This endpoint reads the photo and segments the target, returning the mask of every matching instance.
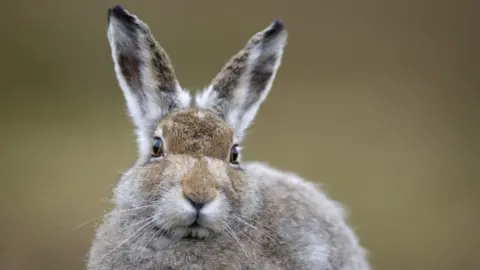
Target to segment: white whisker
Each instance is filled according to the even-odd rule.
[[[168,227],[169,225],[166,226],[165,224],[157,224],[153,226],[155,226],[159,227],[159,231],[158,229],[154,234],[149,240],[146,245],[148,247],[150,243],[154,238],[163,236],[164,235],[167,233]],[[169,224],[168,222],[167,224]]]
[[[240,248],[249,261],[252,266],[253,264],[253,260],[249,255],[247,251],[241,242],[235,234],[233,230],[230,228],[228,224],[224,224],[223,228],[227,231],[230,236],[237,242],[240,247]]]
[[[76,230],[94,221],[103,218],[101,217],[106,217],[113,214],[120,213],[128,215],[133,215],[137,214],[135,211],[143,209],[150,207],[154,207],[158,205],[159,204],[149,204],[151,205],[146,205],[138,207],[136,207],[128,209],[116,210],[113,212],[108,213],[91,219],[85,222],[78,225],[72,229],[72,231]]]
[[[259,228],[258,227],[251,224],[241,218],[241,217],[234,215],[234,219],[235,217],[237,220],[245,225],[250,227],[263,235],[264,235],[270,239],[276,242],[280,242],[280,240],[272,236],[271,236],[263,230]],[[264,226],[262,226],[268,229],[269,229],[268,227]]]
[[[105,216],[103,215],[96,217],[84,222],[85,223],[82,223],[73,228],[72,231],[74,231],[90,223],[100,219]]]
[[[150,225],[155,222],[154,218],[152,217],[142,221],[146,223],[143,225],[136,231],[130,236],[120,243],[114,248],[103,256],[100,260],[101,261],[103,261],[107,256],[111,254],[116,250],[135,236],[137,236],[139,233],[141,231],[146,227]]]
[[[255,246],[255,253],[259,253],[260,250],[262,250],[262,248],[257,242],[258,240],[256,241],[251,238],[250,237],[247,233],[244,232],[239,230],[235,225],[236,224],[230,223],[229,226],[235,230],[240,233],[249,241]]]

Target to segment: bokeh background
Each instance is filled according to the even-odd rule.
[[[156,37],[169,53],[183,87],[198,89],[208,84],[223,65],[253,34],[277,18],[284,19],[290,34],[283,63],[268,99],[261,109],[246,144],[245,158],[252,160],[266,160],[277,167],[323,183],[326,191],[349,209],[351,222],[370,254],[374,269],[472,270],[480,268],[480,165],[480,88],[479,44],[480,6],[478,1],[389,0],[297,1],[276,0],[252,1],[125,1],[119,2],[148,23]],[[95,221],[79,227],[111,207],[107,200],[119,173],[135,161],[136,149],[131,122],[126,115],[123,97],[114,76],[106,34],[106,11],[114,1],[31,1],[3,1],[0,5],[0,128],[1,132],[0,205],[0,269],[84,269],[84,260],[92,238]]]

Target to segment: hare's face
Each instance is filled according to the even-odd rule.
[[[179,237],[207,237],[223,231],[234,223],[235,217],[239,218],[247,214],[242,209],[244,204],[252,201],[247,184],[247,180],[238,161],[238,150],[234,142],[233,129],[215,114],[209,111],[190,109],[169,114],[160,122],[155,132],[150,156],[140,162],[128,172],[124,176],[116,194],[121,196],[119,203],[131,208],[135,208],[152,205],[151,210],[147,214],[153,216],[156,229],[161,230],[164,234]]]
[[[277,21],[251,38],[245,47],[230,60],[207,88],[195,96],[193,103],[189,92],[183,89],[176,78],[174,70],[166,53],[157,43],[146,24],[119,6],[110,9],[108,15],[109,20],[108,34],[117,77],[124,94],[129,112],[136,127],[139,149],[139,159],[135,166],[125,173],[116,190],[115,198],[118,206],[128,208],[153,206],[154,210],[149,213],[159,229],[167,234],[181,236],[206,237],[226,229],[235,218],[248,216],[252,209],[255,196],[249,187],[248,181],[238,160],[240,144],[248,127],[268,94],[280,63],[287,37],[287,33],[283,24]]]

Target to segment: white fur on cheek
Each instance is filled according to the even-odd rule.
[[[196,214],[195,209],[187,202],[183,196],[183,192],[180,186],[176,186],[164,194],[159,201],[158,206],[156,209],[155,218],[159,226],[166,228],[172,229],[175,227],[185,227],[194,221]]]
[[[230,217],[230,208],[228,200],[224,194],[220,193],[216,198],[203,207],[200,213],[199,220],[198,219],[199,224],[203,226],[216,232],[220,232],[223,231]]]
[[[218,216],[222,213],[221,208],[221,198],[217,197],[212,201],[211,201],[202,208],[200,212],[201,216],[204,216],[206,220],[211,221],[218,219]],[[223,195],[218,195],[221,196]]]

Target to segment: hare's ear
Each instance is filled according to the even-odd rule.
[[[196,107],[213,110],[218,114],[229,124],[233,127],[236,133],[237,139],[241,140],[245,131],[253,120],[261,104],[265,99],[270,90],[273,81],[280,64],[287,38],[287,32],[282,22],[277,20],[264,30],[254,35],[242,50],[235,55],[224,67],[216,77],[208,88],[196,96]]]
[[[145,154],[149,152],[151,140],[154,130],[160,119],[172,110],[189,107],[190,103],[190,94],[181,88],[176,78],[174,70],[166,53],[157,43],[151,33],[148,26],[135,16],[119,6],[108,9],[108,37],[110,44],[117,78],[124,94],[129,112],[137,129],[140,154]]]

